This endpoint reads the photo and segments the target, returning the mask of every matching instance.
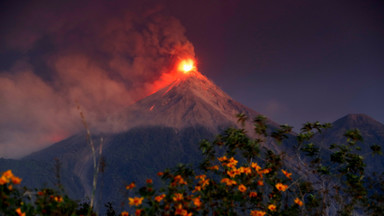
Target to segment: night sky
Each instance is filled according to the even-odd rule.
[[[17,157],[39,149],[81,130],[77,105],[86,113],[88,120],[102,132],[104,119],[111,113],[118,112],[128,105],[150,93],[156,80],[169,69],[177,57],[194,56],[198,62],[198,69],[236,100],[279,123],[292,125],[296,128],[308,121],[331,122],[349,113],[364,113],[384,123],[384,2],[380,0],[357,1],[353,0],[324,1],[292,0],[270,1],[212,0],[190,1],[173,0],[149,1],[98,0],[94,1],[47,1],[36,0],[27,2],[17,1],[0,1],[0,157]]]

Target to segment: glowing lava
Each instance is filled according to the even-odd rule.
[[[150,94],[152,94],[157,91],[164,87],[169,85],[175,81],[180,79],[182,80],[187,78],[191,76],[197,76],[198,74],[197,68],[196,61],[194,58],[190,57],[188,58],[180,58],[176,60],[174,65],[170,68],[169,72],[165,72],[161,74],[160,78],[151,84],[150,90]]]
[[[186,74],[194,70],[196,70],[195,61],[192,59],[183,59],[185,60],[181,60],[178,66],[178,70],[181,71]]]

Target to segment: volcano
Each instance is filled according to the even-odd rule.
[[[157,125],[181,129],[188,127],[196,127],[201,126],[215,133],[226,127],[238,125],[236,114],[243,113],[251,119],[261,114],[237,102],[225,93],[211,81],[199,72],[193,71],[185,75],[180,77],[162,89],[130,106],[127,110],[114,117],[114,121],[119,121],[119,126],[123,125],[129,128],[140,126]],[[275,126],[279,125],[268,119],[268,124]]]

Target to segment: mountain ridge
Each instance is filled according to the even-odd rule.
[[[367,115],[368,114],[358,113],[350,113],[352,114],[348,114],[341,118],[333,122],[334,127],[341,127],[346,126],[351,127],[358,126],[364,124],[369,124],[377,128],[383,127],[384,125],[384,124]]]
[[[363,142],[357,142],[357,145],[362,149],[356,153],[362,155],[366,164],[366,169],[367,173],[378,172],[376,173],[384,172],[384,157],[376,156],[372,154],[371,145],[379,145],[383,152],[384,148],[384,124],[383,124],[369,116],[365,114],[348,114],[343,117],[337,120],[332,123],[333,127],[325,130],[320,134],[317,135],[314,139],[324,150],[328,151],[329,146],[332,144],[345,144],[347,140],[344,134],[349,130],[358,129],[363,139]]]

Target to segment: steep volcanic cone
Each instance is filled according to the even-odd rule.
[[[126,130],[132,127],[154,125],[163,126],[181,129],[187,127],[202,126],[209,129],[215,133],[226,127],[238,125],[236,114],[243,113],[251,119],[260,114],[235,101],[206,77],[197,71],[195,60],[186,58],[179,61],[176,66],[176,70],[164,75],[169,83],[152,94],[130,106],[127,110],[120,114],[116,117],[119,122],[119,126],[124,125]],[[268,123],[275,126],[278,125],[270,121]],[[164,79],[158,83],[164,85]],[[250,129],[252,126],[250,122]]]

